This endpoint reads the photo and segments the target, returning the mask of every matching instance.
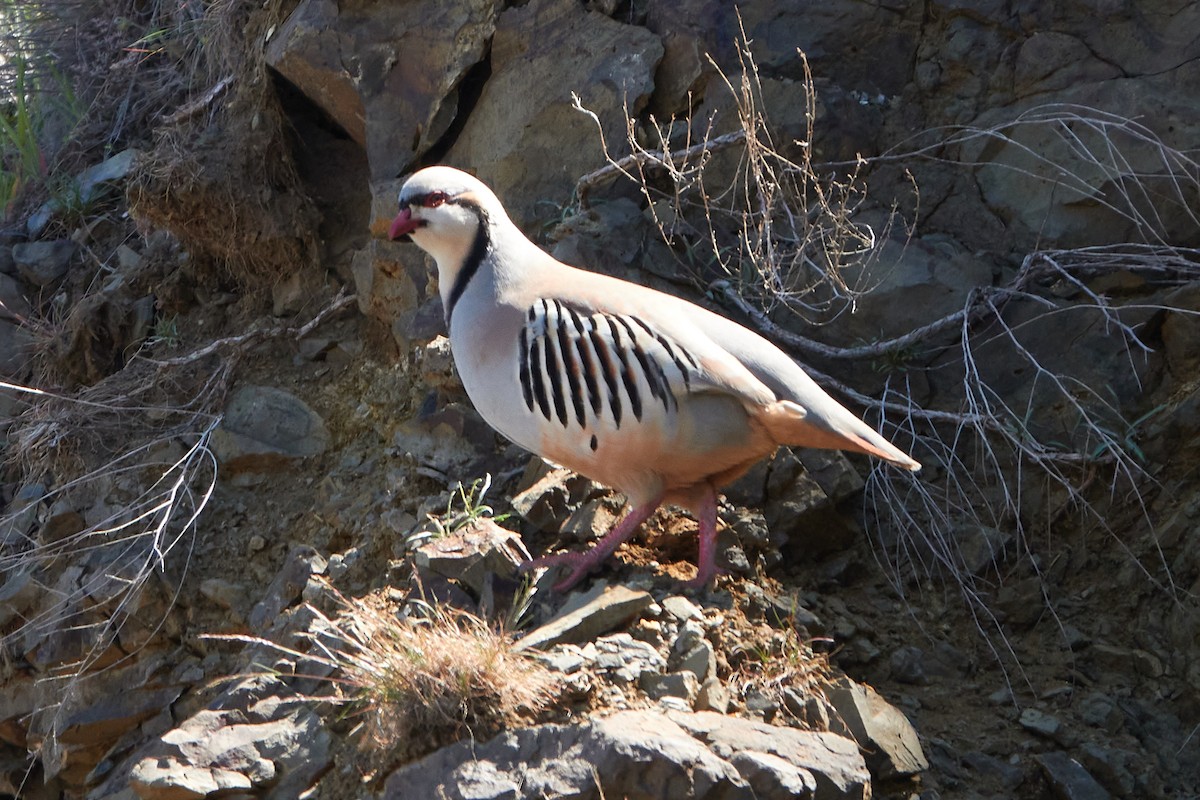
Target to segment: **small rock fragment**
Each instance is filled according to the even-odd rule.
[[[1110,795],[1079,763],[1064,752],[1057,751],[1035,755],[1034,759],[1041,767],[1054,796],[1060,800],[1109,800]]]
[[[622,586],[606,586],[597,591],[579,607],[561,614],[519,639],[515,645],[518,650],[532,648],[544,649],[560,643],[579,643],[591,640],[602,634],[624,625],[637,616],[653,602],[651,595],[643,591],[635,591]]]

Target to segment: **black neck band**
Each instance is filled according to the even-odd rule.
[[[472,204],[463,206],[470,209],[478,216],[479,226],[470,250],[466,258],[450,292],[445,310],[445,322],[448,330],[455,306],[471,280],[479,269],[491,246],[489,231],[489,220],[485,211],[481,208]]]

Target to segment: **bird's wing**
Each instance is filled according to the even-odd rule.
[[[682,337],[655,322],[631,310],[598,309],[584,298],[540,297],[529,304],[519,339],[519,378],[524,402],[529,410],[566,426],[573,418],[582,426],[594,419],[608,419],[618,428],[626,418],[641,421],[646,413],[673,413],[688,394],[724,391],[751,406],[775,401],[769,389],[729,355],[702,336]]]
[[[522,385],[527,406],[539,405],[545,415],[586,414],[588,403],[599,401],[618,415],[617,401],[636,413],[635,387],[648,388],[651,402],[660,401],[668,408],[689,393],[719,392],[735,397],[781,444],[853,450],[870,454],[913,470],[920,466],[823,391],[793,359],[761,336],[728,319],[679,298],[621,280],[556,264],[553,280],[543,282],[542,291],[528,306],[527,340],[522,343],[523,359],[548,358],[546,347],[553,349],[555,358],[565,358],[562,385],[538,385],[539,371],[522,364]],[[590,362],[583,350],[598,356]]]

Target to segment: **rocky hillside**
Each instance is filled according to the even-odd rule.
[[[1184,798],[1200,796],[1200,171],[1200,7],[1189,3],[962,3],[603,0],[137,3],[105,10],[45,0],[2,63],[26,59],[43,93],[10,79],[7,124],[40,107],[42,124],[0,130],[6,205],[0,274],[0,795],[33,798],[995,798]],[[506,444],[474,412],[454,372],[431,266],[417,248],[384,239],[403,175],[434,162],[466,168],[493,187],[522,229],[561,259],[683,295],[756,328],[790,350],[834,395],[927,465],[915,479],[844,454],[782,451],[726,491],[716,586],[690,594],[696,523],[663,509],[606,569],[566,595],[516,572],[530,554],[584,547],[621,517],[622,498]]]

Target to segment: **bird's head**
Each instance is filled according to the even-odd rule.
[[[389,239],[413,242],[430,254],[441,264],[443,259],[454,260],[463,257],[470,249],[481,227],[498,214],[504,215],[500,202],[487,186],[469,174],[447,166],[434,166],[417,171],[404,184],[399,194],[399,212],[389,228]]]

